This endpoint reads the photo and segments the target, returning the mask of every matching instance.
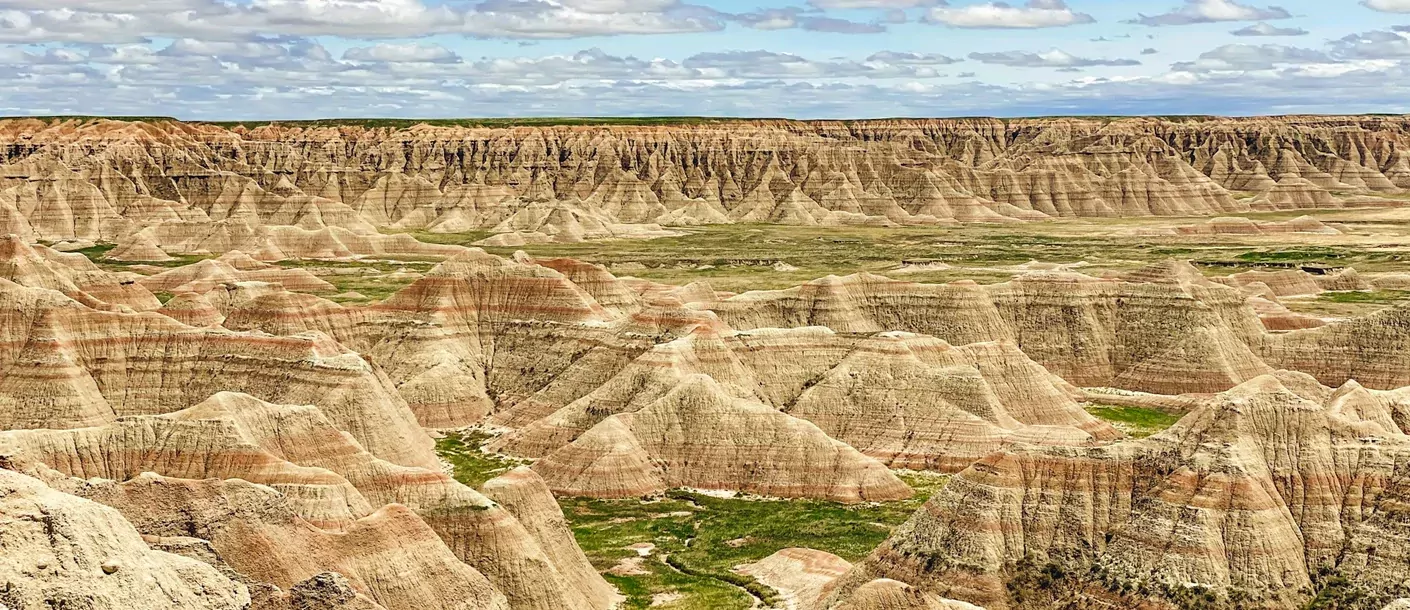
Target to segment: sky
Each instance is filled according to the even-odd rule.
[[[818,118],[1206,114],[1233,115],[1410,113],[1410,0],[1050,0],[455,0],[0,0],[0,115],[153,115],[195,120],[256,120],[366,117],[707,116]]]

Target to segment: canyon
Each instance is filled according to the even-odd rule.
[[[602,610],[628,608],[769,607],[815,610],[1392,607],[1410,596],[1410,269],[1410,121],[1402,117],[1187,118],[837,121],[712,121],[657,125],[476,126],[238,125],[96,119],[0,120],[0,604],[10,608]],[[750,533],[714,540],[722,519],[748,513]],[[798,510],[801,531],[768,532],[769,515]]]

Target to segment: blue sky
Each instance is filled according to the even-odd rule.
[[[7,84],[0,92],[0,114],[141,114],[197,119],[285,119],[366,116],[394,117],[684,115],[844,118],[977,115],[1410,113],[1410,0],[1011,0],[1007,3],[954,0],[0,0],[0,70]]]

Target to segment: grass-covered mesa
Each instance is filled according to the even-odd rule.
[[[918,492],[914,498],[899,502],[846,505],[824,501],[726,497],[692,490],[674,490],[660,497],[617,500],[562,498],[558,500],[579,544],[592,563],[626,598],[623,610],[662,608],[669,610],[743,610],[761,605],[767,607],[778,601],[777,592],[733,570],[738,566],[763,559],[784,548],[803,547],[827,551],[850,561],[858,561],[889,536],[893,528],[908,519],[930,495],[942,488],[948,477],[930,473],[900,472],[901,477]],[[455,479],[476,487],[518,465],[521,461],[483,451],[480,446],[490,437],[481,431],[454,432],[437,441],[438,454],[452,466]]]

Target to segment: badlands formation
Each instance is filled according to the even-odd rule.
[[[662,227],[726,223],[894,226],[1084,217],[1229,216],[1253,212],[1387,204],[1385,197],[1410,187],[1410,122],[1400,117],[1294,117],[1270,119],[1184,119],[887,120],[838,122],[724,121],[655,126],[417,127],[402,129],[343,126],[221,126],[185,123],[18,119],[0,121],[0,230],[34,240],[119,243],[110,255],[119,260],[162,260],[168,255],[240,250],[260,260],[382,254],[444,254],[445,249],[378,233],[377,228],[453,233],[475,230],[492,232],[485,245],[508,246],[610,237],[658,237],[675,233]]]
[[[710,123],[669,126],[387,129],[20,120],[0,121],[0,384],[0,608],[591,610],[712,607],[643,577],[645,565],[679,583],[699,578],[766,606],[799,610],[927,610],[989,608],[1383,608],[1410,592],[1410,279],[1399,266],[1410,174],[1410,122],[1351,117],[1230,120],[1000,120]],[[985,265],[970,257],[861,263],[787,286],[730,293],[708,282],[734,259],[707,251],[711,264],[677,261],[693,281],[657,281],[672,270],[552,255],[585,239],[632,237],[637,251],[745,223],[846,226],[809,240],[853,249],[852,235],[960,240],[977,220],[1034,232],[993,236],[1050,254],[1095,219],[1119,225],[1121,261]],[[744,535],[723,545],[758,553],[720,573],[688,564],[689,545],[711,543],[702,526],[645,528],[647,539],[618,539],[576,520],[622,506],[638,512],[603,520],[609,528],[681,517],[653,505],[719,495],[760,506],[806,506],[818,528],[829,512],[909,505],[910,518],[859,550],[768,547]],[[472,481],[445,448],[475,434],[487,439],[458,456],[509,464]],[[1155,435],[1098,415],[1116,407],[1179,420]],[[781,258],[739,273],[794,273]],[[377,270],[357,286],[379,294],[349,296],[350,274]],[[740,228],[725,247],[743,249],[754,229]],[[636,562],[603,563],[603,544]],[[949,481],[934,490],[915,483],[917,473]],[[676,555],[653,550],[682,535]]]

